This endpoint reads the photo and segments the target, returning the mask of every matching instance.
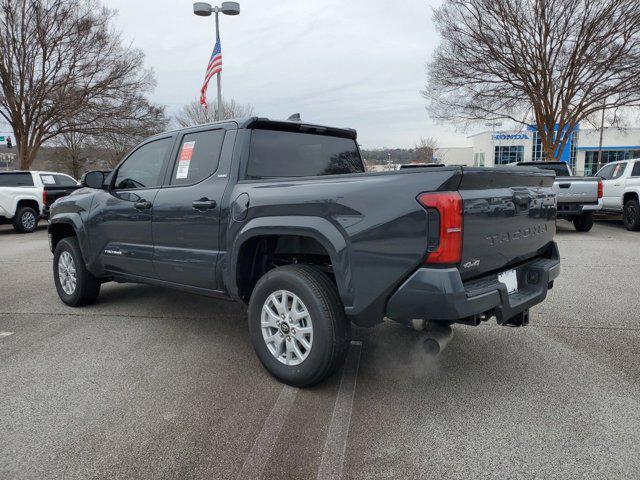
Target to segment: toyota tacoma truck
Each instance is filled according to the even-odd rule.
[[[558,250],[554,241],[556,208],[552,173],[534,169],[501,169],[449,167],[366,173],[354,130],[251,117],[178,130],[151,137],[132,151],[111,173],[91,172],[84,177],[84,187],[53,203],[49,231],[55,287],[62,302],[75,307],[95,302],[103,282],[136,282],[236,300],[247,305],[250,340],[261,362],[271,374],[289,385],[308,386],[319,382],[340,367],[350,346],[350,323],[370,328],[387,318],[409,325],[418,318],[444,325],[475,325],[494,317],[501,325],[522,326],[528,322],[528,309],[544,300],[560,270]]]
[[[581,232],[587,232],[592,229],[594,222],[594,213],[602,209],[603,187],[602,179],[595,177],[575,177],[570,167],[566,162],[550,162],[520,162],[513,164],[522,167],[534,167],[555,172],[556,176],[554,184],[554,190],[556,194],[557,210],[557,218],[566,220],[573,223],[575,230]]]

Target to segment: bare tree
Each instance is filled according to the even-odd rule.
[[[20,168],[29,169],[41,144],[57,136],[71,132],[92,134],[96,133],[105,120],[118,117],[124,104],[139,92],[148,91],[154,84],[152,72],[143,69],[143,53],[122,45],[119,35],[113,32],[111,24],[114,13],[91,0],[0,0],[0,113],[10,124],[14,132],[19,156]]]
[[[196,99],[181,108],[174,116],[174,123],[180,128],[216,122],[216,110],[212,108],[205,109]],[[233,99],[222,99],[223,119],[239,118],[244,117],[251,117],[254,113],[254,108],[249,104],[242,105]]]
[[[74,131],[66,131],[54,139],[56,144],[63,148],[74,176],[78,179],[86,169],[84,164],[90,156],[101,156],[106,166],[113,167],[119,162],[126,153],[145,138],[158,133],[166,129],[169,123],[164,107],[152,104],[143,95],[135,95],[122,103],[116,116],[102,119],[90,133]]]
[[[447,0],[435,11],[434,21],[443,39],[428,67],[428,82],[423,94],[429,101],[428,110],[435,119],[463,122],[509,119],[521,124],[536,123],[545,158],[551,160],[565,148],[572,132],[580,122],[600,112],[640,104],[640,1],[633,0]]]
[[[422,137],[413,149],[414,153],[414,160],[424,163],[433,163],[434,156],[437,146],[437,142],[434,138],[430,137],[426,139]]]

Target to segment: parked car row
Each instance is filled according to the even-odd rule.
[[[76,189],[81,188],[79,183],[68,175],[56,172],[34,171],[12,171],[8,172],[0,172],[0,223],[11,223],[16,231],[20,233],[29,233],[34,231],[37,227],[39,220],[49,216],[49,206],[57,199],[70,193]]]

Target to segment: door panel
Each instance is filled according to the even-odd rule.
[[[165,180],[166,186],[160,190],[154,202],[153,223],[154,261],[156,276],[160,279],[180,284],[213,290],[217,288],[215,270],[219,252],[220,203],[227,184],[227,174],[221,174],[218,168],[220,153],[224,142],[231,141],[231,135],[226,135],[223,129],[187,133],[181,138],[174,153],[170,178]]]
[[[139,147],[126,158],[116,170],[109,190],[97,190],[88,220],[92,251],[97,253],[97,257],[107,272],[130,274],[154,278],[152,226],[153,205],[161,185],[174,137],[169,136],[147,142]]]
[[[149,277],[153,277],[153,250],[151,229],[152,209],[138,209],[135,205],[142,201],[153,202],[158,192],[157,188],[141,190],[120,192],[114,191],[102,191],[96,194],[88,222],[93,252],[97,252],[105,270],[112,272],[125,273]]]

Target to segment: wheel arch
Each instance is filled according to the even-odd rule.
[[[637,201],[640,201],[640,197],[637,191],[626,191],[623,195],[623,206],[625,205],[627,201],[634,199]]]
[[[41,209],[40,204],[35,197],[27,196],[29,197],[17,197],[14,212],[14,217],[20,208],[25,207],[29,207],[34,209],[38,216],[41,214]]]
[[[262,253],[277,254],[278,245],[286,244],[292,250],[289,254],[326,256],[330,263],[331,272],[344,305],[352,304],[350,282],[350,267],[347,252],[347,242],[339,229],[324,218],[300,216],[298,217],[263,217],[249,221],[239,232],[229,250],[230,254],[224,274],[228,291],[233,297],[246,303],[257,280],[271,268],[258,269],[259,275],[247,275],[247,268]],[[269,243],[267,251],[259,251],[261,241]]]

